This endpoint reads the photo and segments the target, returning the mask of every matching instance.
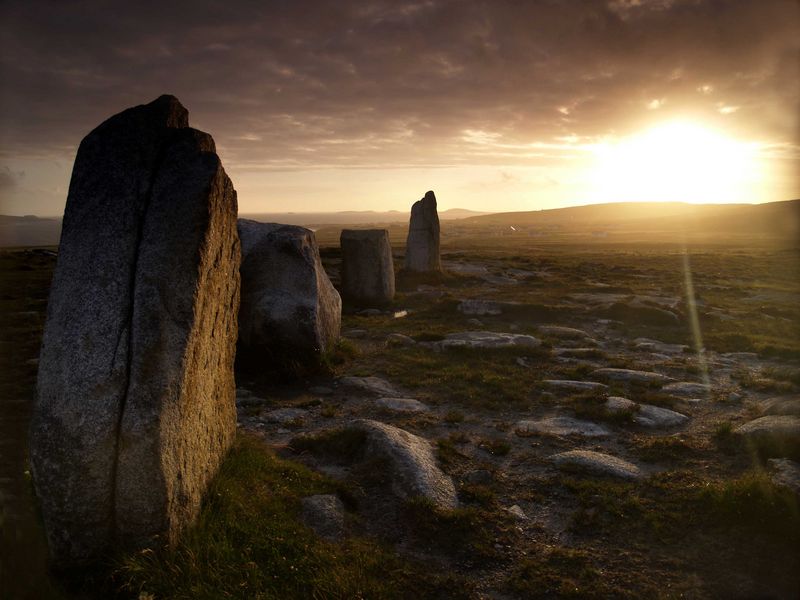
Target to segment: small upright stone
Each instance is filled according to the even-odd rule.
[[[391,302],[395,294],[395,274],[388,232],[386,229],[362,230],[350,230],[346,229],[341,232],[340,241],[342,253],[341,280],[343,298],[357,306],[382,306]]]
[[[412,207],[406,248],[405,269],[409,271],[422,272],[441,272],[440,249],[440,227],[437,209],[437,202],[433,191],[428,191],[422,199],[414,203]]]
[[[289,354],[294,361],[311,364],[318,362],[322,354],[334,346],[340,335],[341,315],[341,299],[322,266],[318,246],[313,232],[303,227],[239,219],[238,230],[242,246],[242,298],[239,316],[239,357],[249,363],[280,363]]]

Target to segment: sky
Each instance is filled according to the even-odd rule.
[[[53,216],[62,214],[75,153],[81,138],[110,115],[170,92],[188,108],[192,126],[210,133],[238,193],[240,213],[406,209],[429,189],[435,190],[440,210],[457,207],[490,212],[544,209],[606,201],[768,202],[800,197],[800,8],[798,0],[610,0],[248,1],[135,2],[0,0],[0,214]]]

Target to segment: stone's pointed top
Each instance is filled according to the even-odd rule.
[[[188,111],[175,96],[165,94],[146,105],[147,109],[152,113],[154,117],[162,117],[167,127],[174,128],[179,128],[188,127]]]
[[[428,200],[433,202],[436,203],[436,198],[434,192],[430,190],[426,192],[424,197],[423,200]]]

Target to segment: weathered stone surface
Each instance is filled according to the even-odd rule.
[[[301,500],[302,512],[302,517],[305,523],[319,536],[333,541],[342,538],[345,532],[345,513],[343,504],[337,496],[332,494],[322,494],[306,497]]]
[[[676,396],[692,398],[703,398],[708,396],[711,386],[708,384],[692,382],[675,382],[663,386],[661,391]]]
[[[630,480],[641,479],[642,471],[634,464],[614,456],[599,452],[583,450],[573,450],[551,456],[549,460],[561,468],[578,469],[601,475],[605,475]]]
[[[600,391],[605,390],[609,387],[602,383],[590,381],[566,380],[543,380],[542,384],[550,388],[568,391]]]
[[[457,307],[458,311],[465,315],[474,315],[478,316],[493,315],[498,315],[502,314],[504,308],[508,308],[512,304],[504,302],[489,301],[476,299],[465,299],[460,302]]]
[[[791,415],[800,416],[800,396],[784,396],[767,399],[761,403],[761,409],[764,414],[769,415]]]
[[[312,231],[302,227],[239,219],[238,226],[242,249],[241,277],[242,281],[241,305],[239,315],[239,348],[240,358],[260,363],[267,361],[281,363],[287,356],[302,363],[317,362],[322,354],[334,346],[340,335],[341,315],[341,298],[331,283],[322,265],[316,240]]]
[[[236,229],[236,195],[207,134],[188,128],[187,112],[173,96],[163,96],[152,103],[127,110],[107,120],[83,139],[76,158],[65,211],[59,256],[52,284],[39,368],[38,391],[31,432],[32,470],[52,556],[58,564],[78,563],[96,558],[113,543],[142,543],[155,534],[170,542],[198,512],[203,491],[233,439],[236,425],[233,372],[239,298],[239,241]]]
[[[800,497],[800,464],[794,461],[784,458],[782,459],[769,459],[767,462],[770,469],[772,482],[777,486],[784,487],[792,491]]]
[[[432,445],[426,440],[396,427],[370,420],[358,420],[353,423],[353,427],[366,433],[367,439],[366,453],[371,456],[381,456],[388,460],[393,471],[392,488],[395,494],[402,498],[424,497],[430,499],[439,507],[445,509],[455,508],[458,504],[455,487],[450,477],[444,474],[437,465]]]
[[[264,414],[263,417],[268,422],[283,424],[284,425],[299,421],[307,417],[310,411],[301,408],[285,407],[272,410]]]
[[[663,428],[677,426],[685,423],[689,420],[687,416],[672,410],[647,404],[638,404],[626,398],[611,396],[607,399],[605,406],[609,412],[618,412],[629,411],[633,412],[633,421],[640,426],[651,428]]]
[[[416,344],[416,341],[412,338],[403,334],[397,333],[390,333],[386,339],[387,345],[392,346],[412,346]]]
[[[360,306],[382,306],[392,301],[395,294],[395,274],[388,231],[384,229],[366,230],[345,230],[340,235],[340,244],[342,252],[341,283],[342,296],[348,301]]]
[[[762,451],[773,456],[783,456],[800,454],[800,417],[784,415],[772,415],[761,417],[740,426],[733,431],[747,440]]]
[[[543,325],[538,328],[539,334],[568,339],[581,339],[590,337],[588,333],[582,330],[574,328],[554,325]]]
[[[637,350],[646,351],[664,354],[681,354],[686,352],[689,350],[689,346],[680,344],[671,344],[647,338],[635,338],[634,343]]]
[[[339,379],[339,383],[345,386],[353,387],[365,392],[380,396],[387,397],[398,398],[403,396],[402,392],[397,389],[389,382],[381,378],[372,376],[368,377],[363,377],[347,376]]]
[[[606,428],[598,424],[569,417],[551,417],[535,421],[529,420],[524,420],[517,422],[515,430],[517,434],[523,436],[528,435],[541,434],[559,436],[575,435],[589,437],[602,437],[610,435],[610,431]]]
[[[613,381],[618,381],[648,384],[664,384],[675,380],[670,377],[655,372],[616,368],[602,368],[594,371],[590,374],[593,376]]]
[[[419,412],[425,412],[429,410],[428,406],[421,402],[415,399],[405,398],[378,398],[375,402],[377,406],[393,411],[398,412],[414,413]]]
[[[440,227],[437,209],[437,202],[433,191],[428,191],[423,198],[412,205],[409,228],[407,239],[405,261],[405,270],[419,272],[436,272],[441,271],[440,253]]]
[[[503,348],[515,346],[536,347],[541,344],[540,340],[530,335],[483,331],[471,331],[469,332],[459,332],[446,335],[444,340],[433,343],[444,349],[458,347],[481,348]]]

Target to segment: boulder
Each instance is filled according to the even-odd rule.
[[[628,411],[633,413],[632,417],[634,422],[641,426],[651,428],[664,428],[682,425],[688,421],[688,417],[681,413],[668,409],[656,406],[644,404],[638,404],[626,398],[613,396],[609,396],[605,404],[606,409],[610,412],[614,413]]]
[[[405,261],[405,270],[419,272],[441,272],[440,251],[440,227],[437,209],[437,202],[433,191],[428,191],[423,198],[412,205],[409,228],[407,239]]]
[[[742,437],[763,453],[772,456],[787,456],[796,457],[800,456],[800,417],[785,415],[772,415],[761,417],[744,424],[735,429],[734,433]]]
[[[341,231],[340,242],[342,254],[341,276],[342,294],[345,300],[359,306],[382,306],[391,302],[395,294],[395,274],[388,231],[384,229],[364,230],[346,230]]]
[[[600,475],[604,475],[629,480],[642,479],[642,473],[636,465],[614,456],[599,452],[583,450],[573,450],[551,456],[549,460],[561,468],[581,470]]]
[[[366,434],[366,455],[386,458],[392,471],[392,489],[397,496],[404,499],[423,497],[429,499],[438,507],[444,509],[454,509],[458,504],[455,487],[450,477],[443,473],[437,465],[432,445],[426,440],[396,427],[371,420],[358,420],[353,423],[354,428]]]
[[[239,240],[236,230],[237,196],[221,164],[210,135],[188,128],[188,111],[173,96],[165,96],[115,115],[89,133],[79,145],[68,193],[58,259],[53,278],[42,345],[30,443],[32,472],[53,562],[63,566],[93,561],[114,545],[143,545],[156,535],[170,543],[199,512],[201,497],[232,441],[236,427],[235,390],[233,371],[239,299]]]
[[[241,277],[242,287],[239,317],[239,357],[250,363],[263,365],[264,361],[283,364],[288,356],[293,361],[313,364],[319,361],[322,354],[331,349],[339,339],[341,322],[341,299],[322,266],[318,247],[313,232],[303,227],[239,219],[238,226],[242,249]]]
[[[784,396],[771,398],[764,401],[760,405],[762,413],[766,415],[791,415],[800,416],[800,396],[796,395],[792,396]]]
[[[771,473],[771,479],[774,485],[785,488],[791,491],[800,498],[800,464],[794,461],[783,458],[779,459],[769,459],[767,463]]]
[[[693,382],[676,382],[674,383],[670,383],[662,387],[661,391],[668,394],[675,396],[690,398],[704,398],[708,396],[711,390],[711,385],[709,384]]]

